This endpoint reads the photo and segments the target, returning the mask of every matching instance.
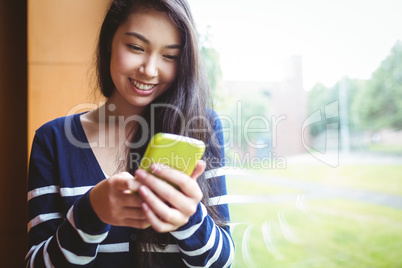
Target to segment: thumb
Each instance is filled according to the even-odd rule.
[[[118,191],[121,191],[125,193],[131,193],[135,192],[138,188],[139,184],[131,174],[127,172],[123,172],[116,174],[108,179],[114,179],[113,183]]]
[[[191,178],[193,178],[195,180],[203,173],[206,167],[206,162],[202,160],[199,160],[196,165],[194,170],[191,176]]]

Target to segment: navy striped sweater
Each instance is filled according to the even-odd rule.
[[[80,114],[73,115],[56,119],[44,125],[36,131],[32,147],[29,167],[28,186],[28,231],[29,235],[28,250],[26,258],[27,267],[137,267],[138,260],[135,259],[134,251],[137,241],[138,230],[132,228],[111,226],[102,222],[94,212],[89,200],[89,190],[106,177],[98,163],[88,142],[80,120]],[[218,227],[207,213],[204,204],[199,203],[196,213],[190,218],[189,222],[170,234],[173,238],[174,243],[168,245],[163,249],[156,249],[150,254],[158,254],[163,261],[163,267],[229,267],[234,257],[234,247],[228,226],[224,227]],[[229,221],[229,213],[227,205],[219,203],[219,196],[213,196],[210,201],[211,205],[216,205],[223,218]],[[219,120],[215,120],[215,131],[221,144],[223,144],[222,127]],[[222,190],[222,195],[226,195],[226,184],[224,175],[219,177]],[[206,179],[213,177],[217,170],[210,170],[205,172]]]

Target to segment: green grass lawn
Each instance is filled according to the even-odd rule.
[[[374,144],[370,144],[367,149],[372,152],[381,153],[393,154],[397,155],[401,155],[402,153],[402,146],[400,145],[392,145]]]
[[[291,178],[301,180],[323,183],[333,185],[369,190],[392,194],[402,195],[402,165],[374,165],[370,166],[366,165],[358,166],[352,166],[348,165],[336,167],[307,165],[296,164],[292,165],[288,165],[286,169],[258,170],[258,172],[262,172],[268,176],[275,176]]]
[[[293,189],[289,189],[284,187],[275,186],[267,184],[264,184],[252,181],[249,181],[235,177],[230,179],[230,183],[228,183],[227,188],[229,194],[252,195],[270,194],[287,193],[297,193],[298,191]]]
[[[402,211],[388,208],[337,200],[321,202],[315,201],[308,204],[308,213],[304,213],[289,204],[274,205],[262,204],[253,204],[231,205],[231,212],[232,222],[236,223],[232,233],[236,246],[236,254],[234,267],[346,267],[402,267],[402,261],[400,257],[402,246]],[[269,235],[268,239],[264,237],[264,233]]]
[[[248,267],[304,267],[308,268],[325,267],[402,267],[402,210],[362,203],[337,199],[315,200],[302,199],[298,202],[266,204],[231,204],[230,209],[232,222],[234,226],[232,233],[236,246],[235,261],[233,267],[239,268]],[[268,175],[291,177],[300,180],[305,180],[356,188],[361,188],[396,194],[401,194],[402,170],[400,166],[346,166],[335,170],[322,167],[314,167],[310,169],[302,166],[298,166],[283,173],[276,171],[267,171]],[[234,194],[267,194],[294,193],[297,197],[298,192],[284,188],[272,187],[266,184],[254,182],[250,183],[229,179],[228,184],[228,192]]]

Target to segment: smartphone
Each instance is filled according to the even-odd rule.
[[[160,163],[183,172],[190,176],[194,170],[197,163],[202,157],[205,151],[205,145],[203,141],[196,139],[174,134],[162,133],[157,133],[152,137],[142,158],[139,167],[151,173],[150,168],[153,163]]]

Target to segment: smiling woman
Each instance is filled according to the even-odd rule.
[[[229,218],[228,205],[210,201],[217,200],[226,193],[225,177],[216,171],[223,166],[220,160],[224,158],[222,130],[221,122],[209,105],[208,91],[198,54],[198,45],[192,17],[186,1],[144,0],[113,0],[102,24],[98,43],[97,58],[97,70],[100,90],[107,99],[105,105],[90,111],[59,118],[45,124],[36,131],[32,147],[29,170],[28,214],[29,250],[25,260],[30,267],[64,267],[76,265],[93,267],[229,267],[234,257],[234,248],[228,226]],[[179,134],[203,141],[208,146],[203,159],[197,163],[192,175],[188,175],[170,167],[152,166],[150,173],[129,162],[132,155],[142,156],[152,135],[158,132]],[[92,142],[100,140],[109,141],[104,143]]]
[[[180,34],[177,28],[167,15],[153,9],[146,8],[142,8],[130,15],[126,22],[119,27],[114,36],[111,47],[111,63],[110,67],[112,79],[116,88],[110,97],[108,103],[116,104],[117,107],[121,107],[121,102],[128,102],[129,104],[138,108],[146,106],[163,93],[170,87],[176,78],[181,42]]]

